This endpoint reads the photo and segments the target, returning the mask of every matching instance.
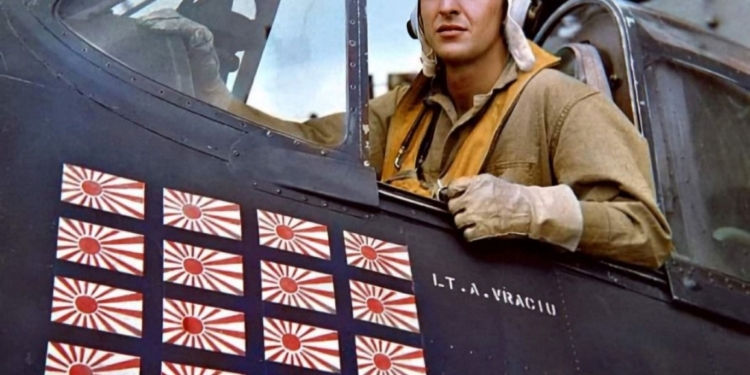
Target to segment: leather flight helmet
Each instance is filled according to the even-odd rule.
[[[518,25],[522,27],[526,35],[529,35],[534,29],[539,19],[540,10],[542,6],[542,0],[515,0],[511,2],[509,12]],[[407,31],[411,38],[416,40],[418,37],[416,26],[414,23],[416,20],[415,16],[418,15],[419,10],[419,6],[418,4],[411,18],[407,23]]]
[[[501,0],[508,2],[508,11],[503,27],[503,32],[508,48],[518,67],[522,71],[530,71],[535,63],[535,57],[526,38],[526,30],[534,29],[543,0]],[[437,65],[437,58],[432,48],[427,42],[423,36],[420,14],[420,0],[417,4],[407,24],[407,31],[412,38],[420,40],[422,47],[421,61],[423,66],[423,73],[428,77],[434,76]]]

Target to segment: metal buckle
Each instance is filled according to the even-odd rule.
[[[447,202],[447,198],[446,194],[447,186],[445,186],[440,178],[439,177],[436,181],[436,186],[433,193],[433,199],[435,199],[443,202]]]
[[[402,163],[401,165],[403,155],[405,151],[405,147],[401,147],[398,152],[397,156],[394,162],[394,167],[395,165],[396,170],[400,171],[402,167]]]

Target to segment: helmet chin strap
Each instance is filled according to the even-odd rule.
[[[428,43],[424,35],[420,14],[419,0],[418,3],[411,15],[410,22],[412,31],[416,34],[417,38],[420,42],[421,46],[421,54],[420,58],[423,68],[423,74],[428,77],[435,77],[437,65],[438,64],[436,55],[432,47]]]
[[[532,51],[528,41],[523,31],[523,26],[531,1],[532,0],[508,0],[508,10],[503,27],[503,33],[508,48],[516,64],[521,71],[530,71],[534,66],[536,59]],[[423,74],[428,77],[434,77],[438,63],[436,54],[425,38],[420,15],[420,6],[418,0],[417,5],[411,15],[410,24],[411,31],[415,34],[421,45],[421,54],[420,59],[423,66]]]
[[[524,33],[523,28],[529,8],[531,4],[531,0],[509,0],[508,13],[505,20],[504,27],[504,34],[507,45],[519,69],[525,72],[530,71],[534,67],[536,60],[530,45]]]

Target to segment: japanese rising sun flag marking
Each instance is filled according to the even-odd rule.
[[[353,315],[355,319],[366,321],[399,329],[419,333],[419,325],[415,297],[411,295],[356,281],[350,281]]]
[[[65,344],[50,342],[48,346],[45,371],[44,375],[140,375],[140,359],[132,356],[82,347]]]
[[[266,246],[303,255],[325,259],[330,259],[330,252],[328,232],[326,226],[274,213],[258,210],[258,215],[260,244]]]
[[[347,261],[349,265],[391,276],[408,280],[412,280],[411,267],[408,251],[406,247],[365,236],[345,231],[344,233]]]
[[[183,346],[205,350],[243,356],[245,352],[245,330],[244,313],[169,299],[164,299],[163,328],[163,342]]]
[[[265,360],[293,366],[334,373],[340,373],[340,358],[337,332],[325,329],[280,320],[264,318],[264,326]]]
[[[63,168],[63,175],[61,200],[73,204],[140,219],[144,218],[145,187],[144,183],[104,173],[76,166],[65,164]]]
[[[128,232],[82,222],[70,219],[61,218],[59,222],[57,246],[57,259],[134,275],[143,275],[144,249],[144,241],[143,236]]]
[[[261,263],[262,284],[262,300],[299,308],[334,314],[336,310],[333,279],[331,275],[285,265],[265,261]]]
[[[164,281],[228,294],[243,295],[243,260],[241,256],[169,241],[164,241]]]
[[[171,226],[196,232],[233,239],[241,241],[242,235],[240,206],[236,204],[220,200],[164,188],[164,225]]]
[[[357,362],[359,375],[413,375],[426,374],[423,350],[386,341],[360,336],[356,336],[356,342]]]
[[[129,336],[142,337],[142,294],[130,291],[62,277],[55,277],[51,319],[54,322],[85,328]]]
[[[162,362],[162,366],[161,373],[163,375],[240,375],[240,374],[217,370],[211,369],[202,368],[191,366],[166,362]]]

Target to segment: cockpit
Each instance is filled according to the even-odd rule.
[[[318,147],[335,149],[367,123],[352,123],[347,115],[366,106],[366,101],[410,83],[420,70],[419,43],[411,39],[404,26],[413,8],[413,3],[378,0],[367,1],[367,32],[365,85],[354,87],[349,76],[357,63],[346,51],[357,43],[350,38],[348,4],[342,1],[166,0],[66,0],[59,3],[58,13],[71,30],[93,46],[138,73],[174,91],[209,104],[241,120]],[[701,33],[646,11],[623,6],[624,15],[601,3],[573,2],[561,8],[537,34],[536,42],[563,59],[558,68],[597,89],[616,104],[652,143],[652,158],[660,205],[669,217],[678,251],[688,258],[742,278],[750,279],[747,262],[736,262],[749,247],[747,183],[750,179],[744,126],[747,122],[748,87],[740,77],[747,77],[746,50],[719,43]],[[351,101],[350,90],[365,88],[365,95],[359,103]],[[726,175],[722,172],[727,168],[736,172]]]
[[[237,116],[305,141],[332,147],[342,143],[345,137],[343,114],[347,112],[346,93],[347,78],[346,33],[346,8],[344,2],[298,1],[294,2],[241,0],[112,0],[106,1],[71,0],[61,2],[59,14],[70,27],[89,43],[135,71],[172,89],[206,102]],[[605,11],[588,8],[565,16],[544,47],[562,57],[561,70],[580,79],[614,100],[630,119],[634,119],[625,62],[617,27]],[[367,2],[368,40],[367,50],[369,86],[367,96],[373,99],[401,85],[408,85],[421,69],[419,43],[411,39],[404,25],[414,7],[411,3],[376,0]],[[583,22],[587,24],[586,30],[596,29],[597,33],[565,43],[566,35],[577,32]],[[318,131],[302,131],[285,121],[306,123]]]

